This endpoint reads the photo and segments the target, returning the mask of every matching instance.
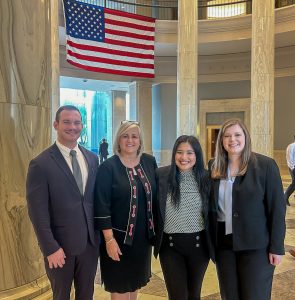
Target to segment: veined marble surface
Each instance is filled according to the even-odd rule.
[[[50,133],[50,128],[41,124],[48,124],[50,113],[49,109],[26,105],[2,103],[0,106],[0,126],[1,130],[0,141],[0,240],[0,291],[7,289],[14,288],[32,281],[44,274],[43,261],[32,227],[28,217],[25,193],[25,184],[27,168],[31,157],[35,156],[45,148],[48,144]]]
[[[275,28],[274,5],[274,0],[261,1],[257,0],[253,0],[252,11],[252,47],[251,70],[251,130],[251,137],[253,149],[255,151],[269,156],[273,156],[274,122],[274,42]]]
[[[57,0],[23,0],[19,1],[1,0],[0,5],[0,141],[0,261],[0,291],[7,291],[19,287],[36,280],[44,275],[43,258],[40,251],[28,216],[25,195],[25,184],[27,169],[30,160],[49,145],[51,132],[51,105],[53,96],[58,95],[58,21]]]
[[[198,116],[197,103],[198,56],[198,12],[197,1],[193,0],[188,0],[184,1],[179,1],[178,12],[179,17],[178,20],[178,42],[177,65],[177,111],[178,115],[177,120],[177,136],[184,134],[196,135],[197,133]]]

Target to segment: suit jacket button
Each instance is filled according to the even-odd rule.
[[[172,243],[169,244],[171,248],[173,245],[173,243]]]
[[[236,211],[233,215],[233,216],[237,218],[239,215]]]
[[[172,236],[169,236],[169,240],[172,240]]]

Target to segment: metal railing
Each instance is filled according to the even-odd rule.
[[[198,15],[199,19],[218,19],[244,15],[251,14],[252,8],[252,0],[212,0],[210,1],[206,0],[202,0],[198,2]]]
[[[178,0],[79,0],[79,1],[87,3],[101,6],[112,9],[129,12],[164,20],[177,20]]]
[[[152,17],[163,20],[177,20],[178,16],[178,0],[78,0],[80,1],[122,11],[124,11]],[[252,0],[196,0],[198,3],[198,15],[199,19],[218,19],[244,15],[252,13]],[[295,4],[295,0],[275,0],[275,7],[277,8]]]
[[[275,0],[275,8],[278,8],[288,6],[293,5],[295,4],[295,0]]]

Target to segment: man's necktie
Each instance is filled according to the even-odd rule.
[[[83,188],[82,175],[80,167],[78,163],[76,155],[77,155],[76,151],[71,149],[70,154],[72,158],[72,163],[73,175],[75,179],[81,194],[82,196],[83,194]]]

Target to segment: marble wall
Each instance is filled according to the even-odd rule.
[[[187,0],[185,1],[179,1],[178,10],[178,28],[177,61],[177,135],[188,134],[195,134],[197,129],[198,119],[197,90],[198,84],[198,20],[198,3],[194,0]]]
[[[27,212],[25,193],[25,180],[29,160],[49,145],[51,133],[51,103],[55,101],[58,96],[58,60],[57,1],[49,0],[24,0],[20,1],[0,0],[0,128],[1,132],[0,139],[0,257],[0,293],[5,290],[6,296],[8,290],[16,288],[36,280],[44,275],[43,260]],[[18,299],[14,295],[10,299]]]
[[[251,127],[250,131],[252,140],[252,146],[254,151],[270,156],[273,156],[274,137],[274,45],[275,23],[274,0],[258,1],[260,0],[253,0],[252,7],[252,38],[251,69]]]
[[[129,86],[130,102],[130,120],[136,120],[140,122],[140,126],[143,133],[144,141],[144,152],[152,154],[152,93],[152,81],[139,81],[141,80],[132,82]]]

